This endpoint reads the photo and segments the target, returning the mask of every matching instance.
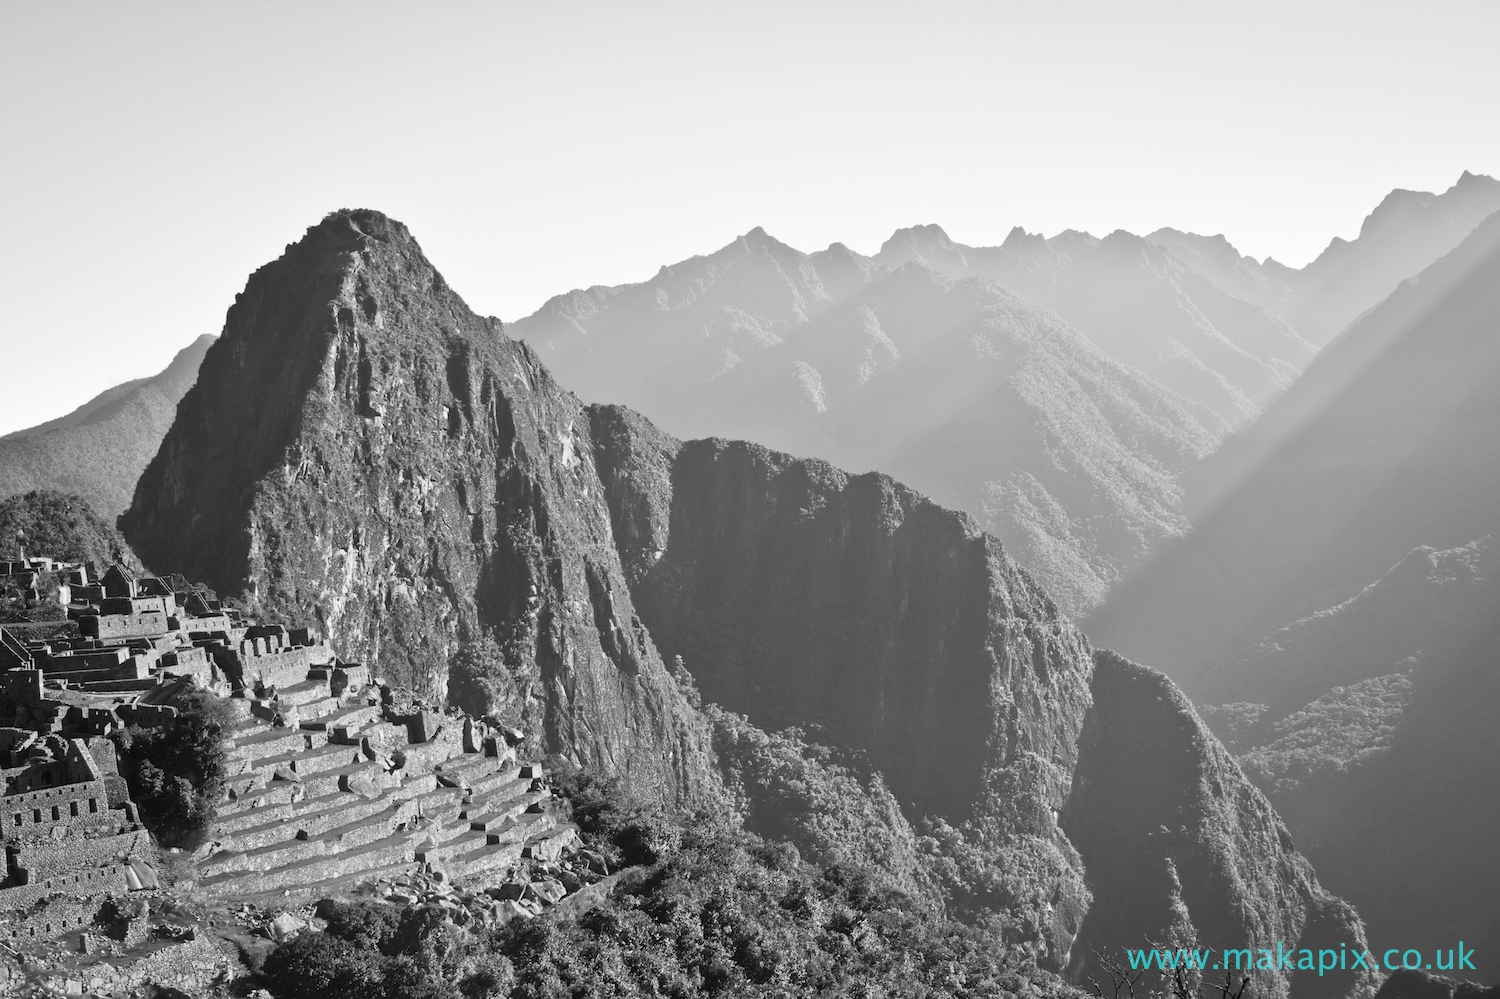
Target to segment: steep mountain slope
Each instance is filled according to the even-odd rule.
[[[1325,251],[1293,278],[1294,296],[1286,317],[1299,332],[1320,346],[1327,343],[1367,308],[1387,297],[1403,279],[1416,274],[1460,244],[1480,221],[1500,209],[1500,180],[1465,171],[1454,185],[1441,194],[1394,189],[1365,220],[1355,241],[1333,240]]]
[[[1209,713],[1213,724],[1232,739],[1247,774],[1268,794],[1330,889],[1356,902],[1374,936],[1430,952],[1460,939],[1490,955],[1500,948],[1500,903],[1490,889],[1500,878],[1500,858],[1493,849],[1493,831],[1500,822],[1500,734],[1491,717],[1500,698],[1500,628],[1493,615],[1500,598],[1500,554],[1491,536],[1454,550],[1417,549],[1351,600],[1283,628],[1225,662],[1215,677],[1214,694],[1234,701]],[[1500,969],[1488,960],[1478,970],[1482,981],[1500,981]]]
[[[1162,946],[1257,947],[1249,941],[1281,940],[1291,949],[1365,945],[1354,908],[1321,887],[1311,865],[1297,852],[1282,820],[1199,720],[1188,701],[1165,676],[1103,651],[1096,653],[1092,708],[1084,724],[1073,788],[1062,815],[1062,826],[1089,865],[1095,901],[1079,935],[1074,957],[1085,970],[1094,951],[1104,953],[1142,935]],[[1379,981],[1373,970],[1321,978],[1299,970],[1255,982],[1256,993],[1329,996],[1372,992]]]
[[[1085,611],[1158,540],[1183,530],[1175,477],[1212,448],[1227,425],[1204,407],[1195,407],[1109,357],[1057,317],[979,279],[951,281],[913,264],[889,273],[839,246],[803,256],[756,231],[717,255],[685,263],[644,286],[576,294],[513,326],[571,381],[573,372],[603,400],[642,398],[644,411],[672,431],[749,439],[850,467],[892,471],[943,503],[967,510],[1004,541],[1070,614]],[[572,327],[558,318],[586,294],[604,310]],[[679,281],[696,290],[679,308],[668,289]],[[751,326],[770,336],[747,338]]]
[[[953,282],[909,264],[801,327],[796,336],[761,353],[720,380],[720,411],[734,434],[861,469],[879,468],[913,484],[942,504],[969,511],[1032,571],[1068,614],[1086,611],[1159,540],[1183,531],[1175,477],[1214,446],[1213,415],[1193,407],[1110,358],[1051,314],[978,278]]]
[[[615,519],[615,534],[642,618],[664,651],[682,657],[706,698],[742,712],[764,729],[816,721],[842,741],[865,748],[900,800],[923,812],[962,816],[982,795],[994,772],[1030,755],[1057,767],[1051,781],[1065,786],[1079,724],[1087,707],[1088,649],[1041,589],[968,519],[934,504],[881,474],[851,477],[823,462],[797,460],[752,444],[709,439],[679,445],[627,410],[592,408],[599,467]]]
[[[588,401],[618,401],[641,409],[675,433],[692,432],[706,383],[781,340],[788,332],[834,301],[829,286],[845,295],[866,283],[879,269],[836,245],[814,259],[755,229],[713,254],[662,267],[655,277],[640,284],[577,290],[553,298],[531,316],[511,324],[509,335],[527,341],[561,380]]]
[[[0,500],[0,559],[19,559],[23,552],[31,556],[46,556],[73,562],[93,561],[100,570],[114,562],[121,562],[133,568],[140,568],[139,560],[113,525],[101,519],[82,497],[47,491],[38,490]]]
[[[80,494],[101,514],[112,517],[129,505],[136,480],[157,449],[175,416],[177,403],[194,382],[203,357],[215,338],[205,334],[176,354],[169,366],[155,376],[123,383],[104,392],[65,416],[0,438],[0,498],[40,489]]]
[[[1322,890],[1273,812],[1165,677],[1092,650],[1029,576],[965,516],[939,508],[882,474],[851,476],[819,461],[798,460],[753,445],[708,439],[682,444],[626,409],[592,406],[593,439],[625,572],[643,619],[666,654],[680,656],[706,696],[764,726],[811,726],[865,753],[909,814],[938,813],[975,830],[992,830],[985,842],[1032,884],[1031,930],[1044,957],[1081,975],[1095,971],[1091,950],[1113,953],[1152,932],[1165,942],[1235,946],[1278,939],[1312,948],[1364,941],[1354,910]],[[1277,973],[1261,976],[1257,995],[1369,995],[1375,983],[1367,978],[1297,979]],[[1084,913],[1081,876],[1096,898]]]
[[[1418,546],[1458,547],[1488,533],[1500,471],[1500,343],[1492,333],[1500,308],[1500,215],[1486,221],[1460,246],[1351,327],[1264,418],[1212,460],[1207,489],[1226,495],[1183,543],[1167,546],[1149,567],[1117,589],[1087,625],[1097,640],[1169,671],[1196,699],[1214,701],[1205,672],[1236,644],[1253,640],[1291,621],[1347,599]]]
[[[376,672],[444,694],[449,656],[482,634],[497,638],[506,658],[487,678],[490,708],[523,724],[549,750],[625,772],[639,789],[667,801],[690,801],[708,783],[706,729],[683,699],[635,614],[611,539],[608,513],[593,465],[588,418],[576,398],[559,388],[529,350],[504,336],[498,321],[474,315],[429,264],[405,228],[374,211],[334,212],[248,280],[157,455],[142,475],[121,529],[150,564],[169,566],[229,593],[242,592],[279,620],[313,620],[345,658],[367,661]]]
[[[1457,938],[1500,946],[1500,911],[1489,888],[1498,873],[1492,843],[1500,785],[1500,746],[1494,735],[1497,576],[1491,541],[1500,527],[1493,498],[1500,481],[1500,342],[1493,334],[1500,311],[1500,218],[1498,214],[1479,225],[1464,243],[1352,325],[1263,419],[1216,458],[1222,498],[1192,533],[1119,588],[1089,622],[1091,636],[1164,667],[1201,704],[1216,705],[1209,715],[1278,806],[1330,887],[1358,905],[1379,937],[1430,950]]]
[[[1261,406],[1290,385],[1313,355],[1315,349],[1282,320],[1228,292],[1151,241],[1120,230],[1102,239],[1069,230],[1050,239],[1015,228],[1002,246],[974,248],[953,242],[939,226],[927,225],[897,231],[883,246],[875,258],[889,267],[915,261],[950,276],[982,275],[1056,311],[1110,356],[1132,366],[1191,401],[1209,409],[1227,424],[1238,425],[1258,414]]]

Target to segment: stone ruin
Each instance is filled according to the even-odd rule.
[[[33,607],[40,595],[56,592],[67,622],[10,619],[0,630],[0,756],[5,782],[0,814],[7,869],[0,887],[0,943],[20,955],[20,968],[0,961],[0,988],[23,978],[108,994],[141,986],[139,970],[161,964],[160,948],[194,942],[194,968],[216,980],[235,971],[227,944],[203,953],[203,937],[163,925],[147,934],[148,914],[122,918],[120,911],[150,911],[150,899],[218,899],[261,912],[367,891],[400,905],[463,889],[497,918],[532,915],[570,890],[551,877],[529,884],[534,864],[553,872],[560,857],[577,853],[577,828],[558,819],[541,766],[515,758],[521,734],[418,704],[397,709],[395,693],[363,665],[343,662],[310,631],[254,622],[201,588],[185,588],[114,565],[97,575],[93,566],[34,559],[0,561],[0,592]],[[127,725],[169,724],[181,695],[196,688],[225,697],[238,717],[225,743],[229,778],[201,845],[189,853],[163,852],[142,824],[118,769],[110,734]],[[64,969],[30,969],[18,947],[34,940],[63,941]],[[122,948],[144,948],[130,963],[117,960]],[[107,967],[88,957],[109,955]]]

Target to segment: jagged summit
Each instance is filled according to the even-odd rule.
[[[1001,251],[1009,253],[1021,258],[1029,258],[1039,260],[1045,257],[1054,256],[1055,252],[1041,233],[1027,233],[1022,226],[1014,226],[1000,246]]]
[[[1469,189],[1486,186],[1500,186],[1500,180],[1485,174],[1476,174],[1465,169],[1447,193],[1463,188]]]
[[[142,476],[121,527],[149,563],[172,565],[287,621],[317,625],[344,658],[366,661],[377,674],[442,695],[450,691],[449,658],[484,634],[501,644],[507,666],[453,679],[452,693],[474,709],[514,717],[542,736],[540,748],[626,771],[650,792],[669,800],[694,793],[699,742],[684,702],[634,615],[613,547],[588,444],[588,422],[577,399],[557,386],[529,348],[504,336],[500,321],[478,316],[450,289],[403,224],[373,210],[341,210],[330,214],[246,282],[158,454]]]

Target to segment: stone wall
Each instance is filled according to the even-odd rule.
[[[0,799],[0,823],[7,839],[27,838],[51,835],[54,827],[77,829],[107,828],[116,824],[119,818],[108,809],[109,793],[101,779],[7,795]]]
[[[0,941],[18,941],[35,938],[51,937],[59,934],[90,927],[94,924],[100,905],[97,896],[82,898],[65,895],[52,898],[30,910],[0,913]]]
[[[265,652],[264,638],[242,640],[237,648],[219,647],[213,651],[214,660],[235,686],[254,689],[258,684],[263,687],[280,687],[289,686],[306,681],[310,665],[308,648],[295,646]]]
[[[39,885],[54,883],[63,885],[69,875],[83,871],[115,866],[123,857],[142,856],[150,862],[155,856],[149,833],[143,830],[133,830],[118,835],[99,837],[73,837],[59,840],[45,839],[12,844],[7,851],[7,860],[15,869],[29,871],[29,885]]]
[[[80,896],[96,897],[103,894],[122,894],[128,890],[124,876],[124,868],[120,866],[76,870],[68,874],[30,884],[21,885],[0,889],[0,913],[26,908],[45,898],[58,893]]]
[[[149,637],[164,634],[170,630],[167,615],[159,611],[135,614],[107,615],[87,615],[79,618],[80,631],[88,637],[106,641],[142,637]]]

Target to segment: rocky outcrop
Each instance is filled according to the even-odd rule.
[[[626,410],[595,406],[591,411],[598,459],[622,555],[641,616],[666,655],[681,655],[706,698],[742,712],[763,729],[816,723],[847,744],[863,748],[901,802],[920,814],[964,817],[992,790],[1025,773],[1039,773],[1056,796],[1065,790],[1081,718],[1088,707],[1089,647],[1033,580],[964,515],[945,510],[882,474],[851,476],[823,462],[800,460],[751,444],[713,439],[679,444]]]
[[[705,775],[706,733],[672,681],[636,614],[610,536],[609,514],[594,467],[588,417],[575,397],[558,387],[529,349],[506,338],[498,321],[474,315],[434,269],[404,226],[374,211],[332,213],[279,259],[256,272],[241,292],[157,456],[143,474],[121,528],[149,563],[171,566],[226,593],[242,593],[270,617],[320,627],[343,658],[367,662],[376,673],[444,695],[449,656],[485,635],[504,651],[480,682],[487,708],[539,735],[541,749],[628,773],[639,789],[671,802],[692,797]]]
[[[1195,947],[1271,949],[1366,949],[1364,928],[1352,907],[1323,889],[1270,804],[1201,722],[1186,699],[1164,675],[1103,650],[1096,654],[1092,684],[1093,704],[1084,724],[1072,791],[1062,815],[1062,827],[1083,857],[1095,899],[1073,950],[1075,975],[1093,973],[1094,952],[1116,955],[1124,947]],[[1371,994],[1378,982],[1374,973],[1336,972],[1325,975],[1258,969],[1253,993],[1258,996],[1324,997]]]

